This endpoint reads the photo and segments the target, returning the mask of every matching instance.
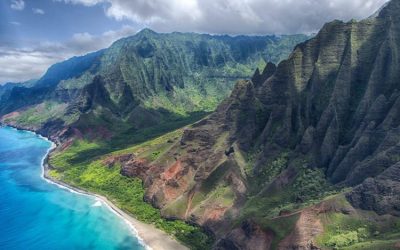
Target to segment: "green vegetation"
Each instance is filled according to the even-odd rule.
[[[165,153],[173,144],[181,134],[181,130],[165,135],[170,132],[201,119],[210,112],[228,95],[238,79],[248,79],[257,68],[262,69],[268,61],[277,63],[288,55],[296,44],[308,38],[304,35],[282,36],[235,37],[177,33],[169,34],[158,34],[147,29],[132,37],[119,40],[106,50],[84,57],[75,58],[53,66],[38,83],[47,87],[40,91],[55,97],[55,102],[49,106],[46,101],[47,96],[39,96],[33,91],[23,89],[25,96],[35,96],[27,99],[34,101],[35,106],[24,111],[12,121],[23,126],[35,126],[39,128],[49,121],[60,122],[59,127],[72,123],[71,127],[82,133],[81,139],[77,141],[66,150],[51,157],[51,164],[55,167],[49,175],[78,187],[104,195],[128,212],[144,222],[152,223],[194,248],[205,249],[210,245],[210,238],[198,228],[179,221],[170,221],[162,219],[158,210],[143,201],[144,190],[140,181],[120,175],[120,166],[106,167],[103,162],[105,156],[134,152],[147,161],[162,163],[166,158]],[[193,199],[192,205],[213,203],[229,207],[235,199],[235,194],[230,186],[222,180],[224,171],[233,166],[222,166],[213,173]],[[173,212],[185,213],[186,197],[168,205]],[[9,102],[13,102],[14,106],[0,111],[6,113],[30,105],[11,96]],[[220,137],[215,149],[225,146],[223,142],[228,133]],[[57,102],[58,97],[67,103],[60,106]],[[273,170],[279,174],[280,170],[272,166]],[[58,95],[51,95],[55,89]],[[80,67],[71,68],[74,64]]]
[[[306,35],[243,37],[215,36],[187,33],[159,34],[149,30],[144,30],[133,36],[118,40],[109,48],[80,57],[75,57],[52,66],[42,78],[37,81],[35,87],[41,87],[40,91],[28,84],[9,94],[10,87],[0,89],[0,94],[8,97],[0,101],[0,116],[18,110],[25,110],[15,119],[7,121],[20,126],[39,127],[50,121],[57,121],[60,127],[74,123],[76,128],[106,129],[112,133],[120,134],[124,130],[136,130],[167,123],[173,119],[187,117],[195,113],[213,111],[222,100],[227,97],[238,79],[249,79],[257,67],[263,67],[269,61],[276,63],[288,56],[296,44],[307,39]],[[52,108],[36,110],[50,102],[54,102]]]
[[[293,184],[293,190],[294,190],[293,194],[296,201],[305,202],[315,199],[320,199],[328,195],[333,194],[327,192],[333,191],[332,187],[328,184],[322,169],[311,169],[303,166],[299,172],[298,176]]]
[[[392,1],[390,10],[383,11],[379,19],[368,19],[359,23],[345,23],[338,21],[325,25],[323,31],[311,42],[303,45],[285,62],[280,65],[268,86],[254,87],[254,93],[239,90],[248,86],[245,80],[238,84],[237,98],[226,104],[240,113],[221,114],[223,122],[217,121],[218,128],[230,130],[219,137],[214,149],[225,149],[225,138],[239,141],[238,150],[255,146],[254,152],[234,152],[245,183],[247,194],[237,217],[233,218],[235,227],[246,221],[254,221],[264,229],[275,233],[273,247],[293,230],[300,209],[330,198],[339,204],[324,204],[319,215],[325,230],[316,241],[321,247],[333,249],[392,248],[394,242],[400,238],[400,219],[354,210],[343,209],[351,206],[326,179],[336,183],[356,183],[352,177],[365,167],[369,170],[359,178],[377,176],[388,164],[374,164],[374,160],[386,160],[375,156],[386,156],[395,162],[398,157],[387,155],[377,150],[371,158],[366,157],[371,149],[382,149],[382,140],[398,122],[395,118],[385,126],[379,126],[387,113],[396,108],[398,73],[397,46],[392,46],[399,36],[392,27],[399,22],[394,14],[400,5],[398,1]],[[125,210],[146,222],[154,224],[194,248],[203,249],[211,244],[209,237],[198,228],[179,221],[163,220],[158,210],[143,201],[144,192],[141,181],[120,175],[121,167],[117,164],[109,168],[103,164],[104,155],[132,152],[151,162],[162,162],[181,131],[150,141],[156,137],[195,121],[214,109],[229,93],[236,79],[248,78],[257,67],[263,67],[267,61],[279,62],[306,36],[256,37],[237,37],[174,33],[160,34],[145,29],[133,37],[116,42],[92,63],[85,63],[78,72],[68,75],[57,87],[58,92],[71,91],[70,96],[79,96],[80,101],[64,110],[84,110],[73,127],[85,133],[83,140],[77,141],[64,152],[54,155],[50,162],[55,166],[50,175],[85,189],[105,195]],[[196,173],[195,180],[202,185],[193,196],[192,207],[217,202],[228,207],[236,199],[230,185],[236,185],[224,182],[225,173],[237,167],[226,163],[221,165],[204,180]],[[29,109],[15,121],[23,125],[41,125],[44,121],[57,119],[65,111],[50,107],[43,111]],[[295,152],[283,152],[282,147],[298,149],[323,168],[330,164],[327,177],[322,169],[308,167],[304,162],[288,161],[300,155]],[[185,213],[189,194],[185,194],[166,208],[171,215]],[[94,127],[111,133],[109,140],[95,141],[90,135]],[[368,194],[372,193],[384,201],[383,206],[396,206],[392,193],[388,199],[366,185]],[[367,127],[369,140],[361,140],[365,134],[359,132],[364,120],[376,125]],[[357,113],[364,104],[371,104],[372,113],[365,112]],[[386,173],[379,180],[397,181],[397,175],[389,178]],[[377,204],[372,197],[365,203]],[[276,158],[261,162],[274,154]],[[370,89],[371,93],[365,96],[365,91]],[[389,186],[376,186],[381,190]],[[360,143],[353,147],[353,141]]]
[[[372,212],[363,212],[363,214],[347,214],[331,212],[332,213],[320,216],[324,225],[324,233],[317,238],[318,245],[330,248],[331,249],[394,249],[394,245],[400,237],[400,218],[388,217],[376,219],[377,215]],[[346,202],[343,197],[341,202]],[[379,248],[378,246],[384,246],[384,248]]]
[[[178,239],[194,249],[207,249],[212,242],[209,236],[197,227],[189,225],[181,221],[176,221],[166,220],[162,218],[158,210],[154,208],[149,204],[143,201],[144,191],[140,180],[126,177],[120,175],[120,166],[106,167],[103,163],[103,157],[98,157],[98,152],[104,152],[106,145],[104,142],[89,142],[84,140],[77,141],[66,150],[51,157],[50,163],[55,167],[50,173],[51,176],[86,190],[104,195],[120,207],[142,221],[153,224],[159,228],[174,236]],[[130,153],[134,152],[139,155],[154,160],[160,156],[171,145],[171,141],[178,138],[182,134],[182,130],[178,130],[148,141],[144,143],[132,146],[122,150],[113,152],[112,155],[117,155]],[[86,157],[83,155],[86,151]]]
[[[325,197],[338,193],[327,181],[321,169],[311,169],[307,167],[304,161],[298,160],[297,167],[293,168],[287,171],[294,171],[298,174],[284,186],[280,188],[271,184],[281,175],[285,175],[287,169],[290,156],[290,152],[286,152],[282,153],[264,167],[253,171],[253,160],[258,153],[257,151],[247,156],[246,175],[251,178],[250,185],[250,194],[242,210],[240,215],[235,222],[236,226],[246,220],[255,220],[259,225],[268,230],[274,232],[275,236],[273,243],[273,249],[276,248],[278,243],[292,231],[299,215],[297,212],[306,207],[321,202]]]
[[[115,135],[107,140],[97,140],[96,142],[99,146],[91,148],[83,148],[77,151],[73,158],[70,160],[73,162],[79,162],[87,159],[91,159],[113,152],[120,150],[128,151],[139,144],[146,145],[157,145],[160,140],[156,138],[174,131],[175,135],[174,139],[180,133],[178,129],[195,122],[206,116],[209,113],[197,112],[190,115],[181,117],[172,118],[161,124],[141,129],[133,129],[126,126],[121,122],[118,126],[121,127],[114,130]],[[104,124],[106,121],[98,121],[91,119],[92,122],[96,124],[93,127],[99,124]],[[89,134],[84,135],[84,140],[91,140],[91,135]],[[93,125],[89,123],[81,125],[89,128]],[[143,156],[147,159],[151,159],[152,155]],[[164,148],[160,148],[159,150],[165,150],[166,143],[164,142]]]
[[[49,101],[30,107],[25,110],[19,112],[9,118],[5,119],[5,123],[15,123],[21,126],[34,127],[38,127],[42,125],[49,120],[54,120],[58,119],[62,120],[67,124],[71,123],[77,119],[77,117],[72,115],[73,116],[62,116],[65,112],[67,105],[66,103],[58,103]]]
[[[275,236],[272,243],[272,249],[276,249],[278,243],[294,229],[295,224],[299,217],[299,214],[294,213],[286,216],[278,216],[282,210],[288,211],[298,209],[298,205],[291,203],[291,191],[287,191],[271,193],[268,197],[256,196],[249,198],[241,212],[241,216],[234,221],[236,226],[248,219],[255,221],[265,230],[274,232]]]
[[[125,177],[120,174],[120,166],[116,165],[112,167],[105,166],[101,158],[94,160],[90,156],[85,160],[80,160],[78,162],[76,157],[81,157],[81,153],[89,150],[98,149],[100,144],[81,140],[76,142],[65,151],[61,153],[57,153],[51,157],[50,162],[54,168],[50,173],[51,176],[77,187],[106,196],[108,198],[119,207],[131,214],[136,218],[146,223],[154,224],[157,227],[172,235],[193,249],[208,249],[212,243],[212,239],[199,228],[178,220],[167,220],[162,218],[159,211],[143,200],[144,192],[141,180],[132,178]]]
[[[271,248],[273,249],[277,249],[278,243],[281,241],[288,235],[292,232],[294,227],[296,223],[299,218],[299,214],[294,214],[284,217],[283,217],[272,219],[260,218],[256,218],[258,223],[262,226],[264,230],[270,230],[274,232],[275,236],[272,243]]]
[[[281,155],[265,168],[263,168],[260,172],[260,178],[262,178],[267,183],[274,179],[277,176],[286,168],[288,161],[288,153],[282,153]]]
[[[266,166],[261,168],[255,173],[253,168],[255,156],[257,155],[257,152],[248,154],[247,159],[247,163],[245,166],[245,171],[247,176],[252,179],[251,185],[252,193],[260,191],[260,187],[262,187],[268,184],[284,170],[287,166],[288,161],[289,153],[285,152],[280,154],[276,159]]]
[[[352,245],[361,241],[367,237],[365,228],[359,228],[355,231],[351,231],[332,236],[326,243],[327,246],[335,248],[335,249]],[[361,232],[361,234],[358,233]]]

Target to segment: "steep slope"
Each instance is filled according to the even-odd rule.
[[[212,81],[235,80],[259,65],[261,46],[263,38],[255,37],[250,44],[244,38],[215,37],[181,34],[162,35],[146,30],[134,37],[117,42],[101,56],[94,72],[85,72],[79,77],[60,82],[50,96],[65,99],[66,106],[46,104],[24,112],[40,112],[45,108],[55,114],[42,119],[51,122],[41,126],[47,129],[53,125],[61,108],[66,114],[77,115],[65,133],[69,136],[75,135],[76,141],[63,144],[51,159],[53,177],[91,190],[105,193],[123,204],[127,210],[170,232],[180,239],[201,250],[211,242],[203,234],[190,226],[163,220],[153,208],[140,206],[142,197],[130,193],[139,190],[146,200],[159,208],[163,217],[183,220],[202,226],[214,234],[217,241],[212,245],[216,249],[395,249],[399,246],[400,234],[399,126],[399,93],[400,0],[392,0],[378,13],[367,20],[346,22],[336,21],[326,24],[314,38],[298,45],[288,59],[276,65],[269,62],[261,73],[258,69],[251,80],[238,81],[230,96],[223,101],[213,113],[192,125],[157,138],[161,127],[144,131],[138,129],[167,121],[174,123],[180,117],[200,110],[211,110],[218,101],[230,90],[225,85]],[[129,132],[110,144],[94,139],[91,133],[104,138],[114,137],[109,133],[123,129]],[[11,122],[21,114],[3,116],[4,121]],[[138,178],[142,180],[145,191],[140,189]],[[50,130],[59,137],[60,129]],[[126,144],[145,142],[126,148]],[[221,65],[222,58],[231,58]],[[170,38],[161,41],[159,36]]]
[[[26,106],[37,104],[51,98],[51,95],[54,91],[59,83],[64,80],[77,77],[95,65],[101,55],[102,55],[103,51],[98,51],[100,52],[91,53],[85,56],[75,57],[60,63],[55,64],[49,68],[43,77],[33,83],[28,81],[27,83],[19,84],[15,85],[11,88],[4,89],[3,96],[0,103],[0,114],[6,114],[9,112],[15,111]]]
[[[366,248],[383,247],[391,250],[399,239],[400,186],[399,173],[399,134],[400,34],[400,0],[393,0],[375,16],[359,22],[351,21],[347,23],[336,21],[326,24],[316,37],[297,46],[289,58],[278,65],[268,64],[261,74],[258,70],[251,81],[239,81],[231,94],[210,116],[190,127],[165,150],[160,152],[154,147],[155,157],[149,157],[136,152],[122,162],[122,173],[128,176],[143,178],[146,189],[146,198],[162,210],[164,216],[184,219],[205,226],[214,232],[219,240],[216,249],[313,249],[317,245],[328,247],[362,246]],[[323,232],[322,238],[315,238]],[[337,225],[335,230],[329,225]]]
[[[273,36],[253,37],[241,36],[235,37],[177,33],[161,34],[145,29],[134,36],[122,39],[114,43],[110,48],[80,57],[76,57],[52,66],[33,88],[20,87],[9,90],[0,103],[0,115],[5,115],[1,121],[14,125],[46,132],[59,130],[63,127],[75,128],[83,133],[106,137],[144,128],[193,116],[199,116],[198,112],[209,112],[215,109],[219,102],[228,95],[237,79],[249,77],[257,67],[265,65],[265,61],[271,60],[277,62],[288,55],[296,43],[306,40],[307,36],[299,35],[277,37]]]
[[[231,91],[236,80],[242,78],[249,78],[257,68],[264,66],[266,61],[277,62],[286,57],[297,43],[309,37],[303,35],[285,36],[278,37],[272,36],[255,37],[241,36],[235,37],[177,33],[159,34],[149,30],[143,30],[134,36],[117,41],[110,48],[81,57],[75,57],[53,66],[32,86],[16,86],[4,90],[0,103],[0,122],[6,124],[35,131],[52,139],[58,146],[50,158],[51,168],[48,173],[52,178],[86,190],[103,194],[123,209],[144,222],[150,223],[167,232],[194,249],[206,249],[211,246],[213,237],[197,226],[185,223],[181,220],[168,220],[162,217],[158,209],[143,201],[144,193],[141,179],[122,176],[128,168],[122,169],[118,161],[131,158],[126,156],[114,161],[113,151],[135,145],[137,149],[158,141],[165,151],[173,139],[167,135],[167,142],[156,137],[199,120],[215,108]],[[158,154],[151,154],[151,158],[157,158]]]
[[[20,83],[8,82],[1,85],[0,83],[0,102],[2,98],[9,98],[8,97],[8,96],[6,97],[5,94],[9,94],[14,87],[25,87],[29,88],[33,87],[36,83],[37,81],[36,79],[32,79],[25,82]],[[5,97],[2,96],[4,95]]]

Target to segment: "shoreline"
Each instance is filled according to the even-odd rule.
[[[48,138],[34,131],[17,127],[10,125],[2,124],[3,126],[13,128],[15,129],[33,133],[40,138],[48,141],[51,143],[51,147],[47,151],[41,162],[41,167],[42,171],[41,176],[45,181],[60,188],[67,190],[70,192],[78,194],[92,197],[106,206],[115,214],[125,221],[131,229],[134,235],[145,249],[152,250],[188,250],[188,248],[163,231],[150,224],[147,224],[138,220],[125,212],[114,204],[107,198],[101,195],[83,190],[77,187],[72,186],[59,180],[54,179],[48,174],[50,169],[49,158],[50,154],[59,146],[54,142]]]

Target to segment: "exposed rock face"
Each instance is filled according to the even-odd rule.
[[[267,164],[284,152],[292,152],[287,169],[271,183],[258,190],[267,194],[277,189],[283,189],[295,179],[299,159],[304,160],[308,168],[322,169],[327,181],[339,187],[357,187],[346,197],[355,207],[372,210],[382,214],[399,215],[399,184],[400,98],[400,0],[393,0],[376,16],[359,22],[351,21],[347,23],[336,21],[326,24],[315,38],[297,46],[289,59],[280,63],[277,67],[269,63],[262,73],[257,71],[251,81],[242,81],[237,84],[230,97],[219,106],[215,113],[187,130],[179,143],[168,152],[172,163],[156,166],[158,170],[147,184],[147,197],[167,215],[193,221],[210,228],[221,239],[217,245],[217,249],[255,249],[251,242],[255,241],[264,249],[268,249],[274,236],[264,229],[260,232],[255,221],[250,234],[246,234],[242,226],[226,227],[239,215],[245,200],[251,180],[246,173],[244,155],[257,151],[252,172],[256,175],[262,174]],[[282,242],[281,249],[314,249],[312,238],[322,230],[320,226],[313,228],[311,224],[319,225],[314,216],[303,214],[297,225],[309,225],[309,232],[303,228],[296,230]],[[208,192],[209,188],[217,190],[219,185],[234,193],[231,203],[221,202]],[[223,212],[217,216],[210,216],[210,206],[216,211],[218,201]],[[298,239],[299,245],[293,245]]]
[[[371,210],[375,211],[379,215],[387,214],[391,214],[396,216],[400,216],[400,163],[397,163],[386,170],[376,178],[370,178],[366,179],[363,183],[352,191],[348,196],[348,198],[355,207],[367,210]]]
[[[392,0],[376,15],[360,22],[352,21],[347,23],[336,21],[326,24],[316,37],[297,46],[289,58],[276,66],[270,63],[261,73],[258,69],[250,81],[238,81],[229,98],[222,102],[214,113],[186,129],[182,137],[159,159],[152,163],[131,155],[125,155],[115,159],[107,159],[105,164],[111,166],[117,162],[122,164],[122,175],[141,178],[146,188],[146,199],[159,208],[165,217],[179,218],[202,225],[214,232],[218,240],[215,247],[219,249],[270,249],[274,243],[281,249],[315,249],[313,238],[323,229],[316,216],[336,208],[322,208],[317,211],[310,208],[303,210],[293,228],[280,242],[276,242],[277,236],[262,220],[265,216],[256,217],[252,214],[260,211],[265,204],[247,205],[252,196],[260,197],[264,203],[272,203],[276,206],[282,205],[274,194],[286,189],[297,179],[302,164],[308,170],[321,170],[326,180],[337,187],[350,187],[354,190],[346,195],[353,207],[375,211],[379,214],[391,214],[400,217],[400,54],[400,0]],[[84,114],[76,123],[83,126],[94,118],[95,110],[104,115],[134,122],[136,128],[159,122],[161,113],[144,107],[146,97],[153,97],[155,93],[161,93],[172,103],[179,100],[172,92],[176,94],[187,86],[183,76],[167,69],[176,47],[165,54],[157,54],[157,47],[151,38],[154,34],[150,32],[137,38],[140,43],[131,43],[125,39],[121,41],[107,53],[103,69],[107,74],[94,77],[78,91],[57,89],[57,96],[65,100],[72,96],[78,100],[67,110],[71,111],[78,110]],[[219,65],[220,60],[212,60],[205,44],[200,42],[193,56],[196,66],[203,68]],[[176,59],[174,66],[189,74],[193,72],[193,68]],[[125,62],[143,60],[138,72]],[[57,123],[45,124],[46,131],[56,131]],[[277,220],[291,216],[290,212],[280,211]],[[80,134],[75,129],[65,129],[63,134]],[[280,156],[289,151],[291,156],[283,163]],[[118,54],[112,49],[126,52],[135,49],[135,55],[127,53]],[[272,179],[253,184],[267,174]],[[143,78],[142,72],[151,71],[151,79]],[[268,168],[278,159],[279,165]],[[145,62],[154,62],[148,69]],[[115,57],[120,64],[114,68]],[[15,93],[23,97],[25,91]],[[348,209],[342,213],[351,213],[353,209]],[[12,110],[12,106],[6,106],[5,110]],[[301,204],[302,199],[292,201]],[[238,218],[246,218],[238,223]]]

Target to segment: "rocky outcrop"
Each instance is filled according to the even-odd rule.
[[[375,211],[379,215],[389,214],[397,216],[400,216],[400,163],[397,163],[386,170],[375,178],[369,178],[365,180],[362,184],[354,189],[347,197],[355,207],[360,208],[366,210],[371,210]]]
[[[212,231],[217,239],[215,249],[269,249],[275,246],[281,249],[317,249],[314,239],[323,229],[318,214],[337,210],[345,214],[353,213],[354,207],[400,217],[400,156],[400,13],[400,0],[392,0],[377,15],[359,22],[353,20],[349,22],[336,21],[326,24],[314,38],[298,45],[288,59],[277,65],[269,63],[261,73],[258,69],[251,80],[239,81],[228,98],[220,104],[213,114],[185,129],[182,137],[173,143],[163,155],[153,162],[128,154],[104,160],[105,165],[111,167],[116,163],[121,164],[121,175],[142,178],[146,190],[145,199],[160,209],[165,217],[183,219],[203,226]],[[177,110],[196,111],[196,105],[185,90],[187,86],[206,88],[203,84],[212,78],[220,78],[220,67],[226,58],[239,63],[254,59],[258,46],[243,49],[241,42],[231,44],[230,49],[244,53],[225,55],[225,46],[211,49],[205,41],[208,36],[200,37],[197,43],[189,43],[183,35],[184,44],[176,41],[179,46],[165,48],[165,40],[158,40],[160,35],[147,30],[133,38],[119,41],[110,48],[96,67],[102,74],[95,76],[91,74],[83,76],[91,80],[77,91],[56,91],[65,100],[69,95],[77,97],[68,111],[78,110],[82,114],[76,122],[76,127],[93,129],[88,124],[98,127],[98,121],[120,126],[122,121],[130,123],[132,130],[158,123],[171,114],[163,107],[178,103]],[[272,211],[289,204],[302,207],[307,200],[303,196],[293,195],[308,184],[295,182],[309,172],[317,174],[307,181],[316,183],[312,191],[319,192],[325,184],[337,189],[345,187],[352,189],[346,196],[353,207],[315,206],[297,211]],[[281,229],[278,236],[271,223],[287,222],[290,228]],[[186,78],[197,73],[206,77],[197,85]],[[43,125],[49,133],[57,133],[58,122]],[[188,53],[194,61],[190,64],[176,56]],[[65,88],[79,87],[80,81],[63,82]],[[66,128],[63,133],[79,134],[75,128]],[[15,95],[21,97],[27,96],[24,90],[16,90]],[[297,221],[285,220],[292,215],[298,215]],[[137,62],[135,68],[127,62]],[[228,38],[221,37],[222,44]],[[229,75],[236,80],[238,75]],[[12,109],[12,104],[4,109]]]
[[[373,210],[380,214],[399,215],[399,168],[398,145],[400,134],[400,55],[400,0],[393,0],[375,16],[358,22],[353,20],[349,22],[334,21],[325,25],[314,38],[297,46],[289,58],[278,65],[268,64],[263,72],[257,71],[251,81],[241,81],[237,83],[230,97],[225,100],[212,115],[186,130],[179,144],[167,152],[172,163],[158,166],[160,175],[153,175],[148,183],[147,197],[155,204],[170,215],[190,220],[210,228],[222,240],[215,246],[219,249],[256,249],[242,242],[256,241],[265,249],[269,249],[272,235],[255,220],[250,235],[239,224],[228,229],[222,226],[233,221],[240,215],[249,193],[268,200],[269,194],[288,189],[297,178],[301,166],[311,169],[320,169],[328,183],[338,188],[350,187],[355,189],[346,196],[355,208]],[[318,213],[304,211],[290,234],[281,243],[282,249],[316,249],[312,239],[323,230],[316,217]],[[233,200],[220,217],[205,217],[214,203],[208,201],[207,187],[217,191],[220,184],[235,194]],[[251,193],[248,188],[256,177],[270,170],[268,166],[284,152],[291,152],[284,170],[270,180],[266,178],[259,188]],[[172,181],[166,177],[166,172],[177,178]],[[173,209],[184,206],[183,213]],[[302,199],[291,202],[302,203]],[[245,156],[253,157],[250,162]]]

